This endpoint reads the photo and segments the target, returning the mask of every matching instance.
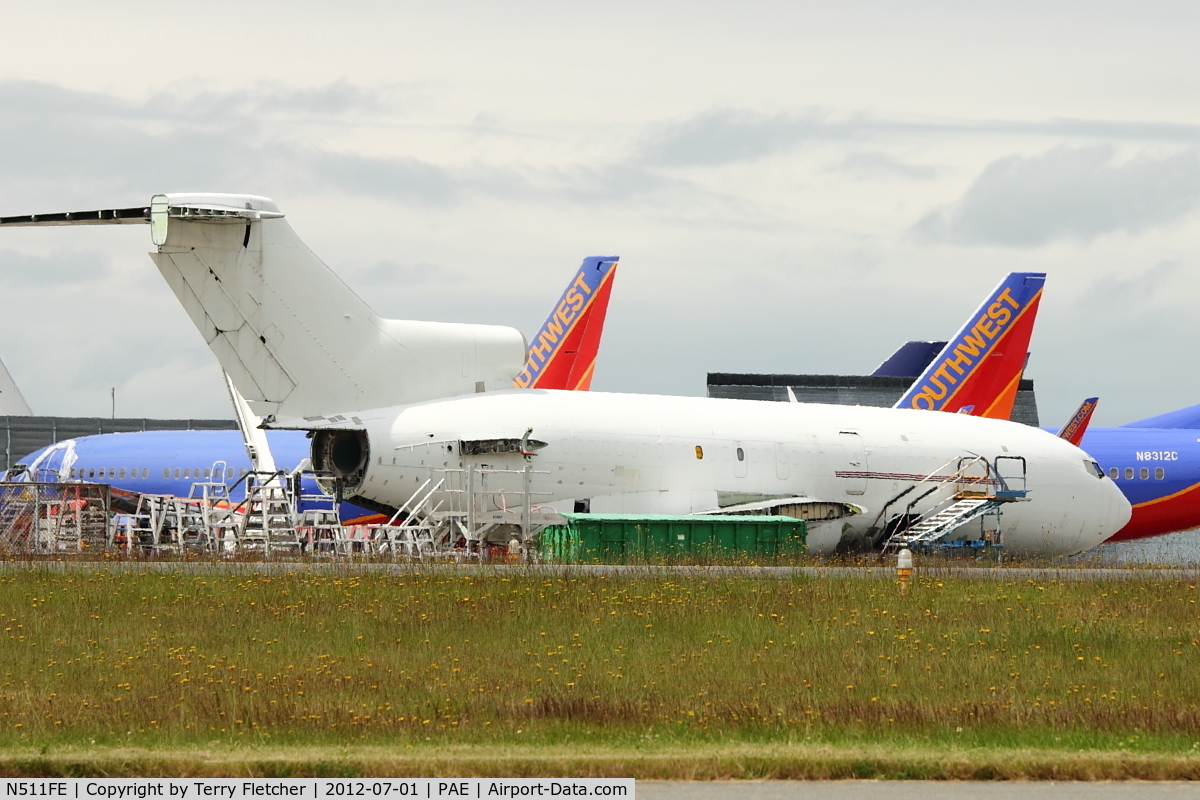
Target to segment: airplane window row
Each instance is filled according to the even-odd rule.
[[[71,468],[70,473],[70,478],[84,480],[112,478],[119,478],[124,479],[128,477],[134,479],[138,479],[138,468],[127,469],[123,468],[78,468]],[[148,468],[141,468],[141,479],[147,479],[149,472]]]
[[[71,468],[70,473],[70,478],[83,480],[124,479],[139,479],[139,468]],[[170,479],[172,475],[176,479],[182,478],[187,479],[206,479],[211,480],[213,476],[213,468],[177,469],[163,468],[163,478]],[[226,470],[225,479],[233,479],[239,472],[231,467]],[[140,468],[140,479],[148,479],[149,473],[149,468]],[[216,479],[221,479],[221,470],[217,469]],[[243,468],[240,473],[245,474],[248,470]]]
[[[203,479],[209,480],[213,478],[213,470],[210,468],[205,469],[197,468],[194,470],[187,468],[184,469],[176,468],[173,471],[169,468],[164,468],[163,473],[163,478],[188,479],[194,478],[198,480],[203,476]],[[238,471],[231,467],[226,470],[226,478],[230,479],[234,478]],[[215,478],[219,479],[222,477],[218,468]],[[243,468],[240,473],[245,474],[248,470]]]
[[[1137,477],[1142,480],[1148,480],[1150,477],[1150,470],[1146,467],[1142,467],[1137,472]],[[1165,480],[1165,469],[1161,467],[1154,468],[1154,480]],[[1109,471],[1109,475],[1113,480],[1117,480],[1121,478],[1121,469],[1112,466]],[[1135,476],[1135,469],[1131,467],[1124,468],[1124,480],[1133,480]]]

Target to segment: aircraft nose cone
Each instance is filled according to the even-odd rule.
[[[1104,542],[1127,524],[1132,515],[1132,508],[1128,500],[1112,480],[1105,478],[1095,481],[1096,485],[1088,492],[1087,505],[1088,515],[1080,534],[1079,545],[1080,551],[1087,550]]]

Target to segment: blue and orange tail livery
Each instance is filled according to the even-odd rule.
[[[1045,273],[1014,272],[1008,275],[942,350],[895,407],[967,413],[990,418],[1009,419],[1025,364],[1030,340],[1045,280]]]
[[[1077,447],[1080,446],[1098,402],[1098,397],[1086,398],[1076,412],[1062,429],[1058,431],[1057,436],[1066,440]]]
[[[532,339],[525,369],[513,380],[513,386],[519,388],[559,389],[587,391],[590,387],[595,363],[598,353],[614,277],[619,257],[587,257],[550,315]]]

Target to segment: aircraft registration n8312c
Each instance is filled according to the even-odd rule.
[[[0,226],[149,222],[156,251],[150,255],[235,385],[267,427],[312,431],[312,464],[341,478],[350,497],[399,508],[435,467],[453,468],[477,463],[516,468],[534,460],[533,489],[541,503],[562,507],[586,501],[593,512],[680,513],[710,511],[730,497],[791,498],[793,506],[859,508],[809,540],[812,551],[831,550],[846,539],[866,539],[896,496],[923,481],[932,486],[948,464],[986,462],[988,481],[1019,470],[1028,501],[1012,503],[1003,511],[1003,537],[1009,550],[1048,554],[1078,553],[1106,539],[1129,519],[1129,503],[1086,453],[1052,434],[1002,420],[915,410],[506,388],[525,365],[525,347],[518,331],[500,327],[380,319],[302,244],[272,200],[247,195],[156,195],[145,208],[0,218]]]

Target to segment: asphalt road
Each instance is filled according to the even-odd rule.
[[[1114,800],[1129,798],[1152,800],[1182,800],[1200,797],[1200,783],[1166,782],[1010,782],[904,781],[802,781],[676,782],[638,781],[636,785],[637,800],[952,800]]]

